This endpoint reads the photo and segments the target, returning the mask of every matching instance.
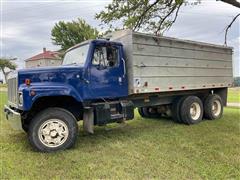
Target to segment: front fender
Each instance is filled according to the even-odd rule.
[[[32,83],[30,86],[22,85],[19,87],[19,92],[22,92],[23,94],[23,104],[18,107],[24,111],[29,111],[36,100],[42,97],[62,96],[68,96],[73,97],[76,101],[81,102],[83,101],[82,97],[75,89],[75,88],[70,85],[66,84],[58,83],[54,83],[50,82],[52,83]]]

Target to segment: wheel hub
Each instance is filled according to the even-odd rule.
[[[58,135],[57,131],[53,130],[55,131],[51,131],[50,134],[51,137],[56,137]]]
[[[201,113],[201,108],[199,104],[197,103],[193,103],[190,108],[190,114],[193,120],[196,120],[200,117]]]
[[[67,125],[62,121],[58,119],[50,119],[42,124],[39,129],[38,135],[40,140],[45,146],[50,147],[57,147],[63,144],[67,139],[69,132]]]
[[[219,101],[217,100],[213,102],[212,107],[212,111],[215,116],[218,116],[221,112],[221,105]]]

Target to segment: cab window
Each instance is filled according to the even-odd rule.
[[[99,66],[107,68],[108,67],[114,67],[118,65],[118,49],[116,47],[108,46],[110,47],[102,46],[96,46],[95,51],[94,49],[94,54],[92,62],[93,65]]]

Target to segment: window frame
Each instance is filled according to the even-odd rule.
[[[120,50],[119,46],[115,45],[111,45],[111,47],[117,50],[117,56],[115,65],[113,66],[106,65],[106,63],[104,63],[104,68],[102,69],[117,68],[120,66]],[[106,55],[107,56],[107,46],[108,45],[102,44],[98,45],[96,45],[93,50],[93,53],[91,61],[91,66],[98,67],[99,65],[100,64],[95,64],[93,63],[94,61],[95,50],[99,47],[103,48],[104,46],[106,49]],[[107,58],[103,61],[107,62],[107,60],[108,62],[107,57],[106,57]]]

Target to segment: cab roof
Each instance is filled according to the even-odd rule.
[[[94,40],[87,40],[85,41],[75,45],[67,50],[65,51],[68,52],[74,49],[87,44],[92,43],[109,43],[113,45],[123,45],[119,42],[111,41],[104,39],[98,39]]]

